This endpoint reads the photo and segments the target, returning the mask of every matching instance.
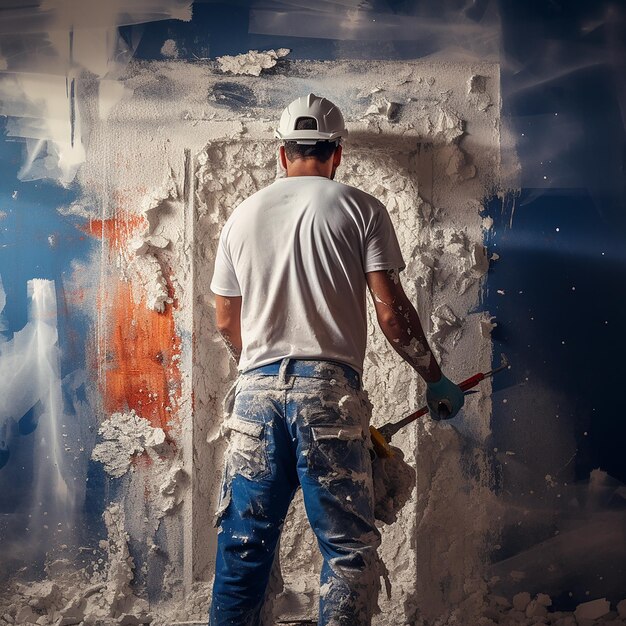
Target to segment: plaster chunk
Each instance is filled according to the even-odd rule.
[[[385,117],[388,121],[393,121],[397,119],[400,113],[402,106],[400,103],[390,101],[384,98],[372,104],[371,104],[365,112],[364,117],[372,115],[381,116]]]
[[[480,75],[473,75],[468,82],[468,94],[472,102],[480,112],[485,112],[493,104],[487,90],[487,85],[488,77]]]
[[[484,338],[489,338],[493,329],[497,327],[497,323],[495,322],[495,318],[487,313],[486,313],[481,316],[480,320],[480,324],[481,336]]]
[[[525,611],[527,617],[532,618],[541,617],[546,616],[548,612],[546,606],[542,604],[536,599],[530,601]]]
[[[531,600],[530,593],[526,592],[521,592],[514,596],[512,601],[514,609],[518,611],[525,611]]]
[[[460,183],[473,178],[476,176],[476,167],[469,161],[469,157],[461,148],[454,144],[447,148],[449,154],[446,169],[447,176],[456,183]]]
[[[47,610],[55,608],[61,604],[61,592],[59,586],[52,581],[44,581],[39,583],[35,583],[27,587],[23,586],[22,591],[24,595],[29,601],[30,606],[38,610]]]
[[[431,340],[440,351],[444,347],[441,345],[450,340],[452,346],[456,346],[461,337],[463,332],[462,321],[452,310],[448,305],[440,305],[433,313],[431,317],[433,321],[434,330],[431,336]]]
[[[540,593],[536,596],[536,602],[541,605],[547,607],[551,606],[552,604],[552,600],[550,596],[546,594]]]
[[[440,107],[439,106],[433,120],[433,133],[435,138],[443,143],[451,143],[462,136],[464,132],[464,122],[459,115],[448,109]]]
[[[92,459],[101,462],[111,476],[118,478],[125,474],[130,467],[132,458],[149,449],[157,449],[165,443],[165,434],[162,429],[152,427],[149,421],[138,416],[132,409],[129,413],[115,413],[101,425],[98,432],[104,440],[93,448]]]
[[[164,481],[160,486],[159,491],[162,500],[161,505],[161,512],[165,514],[169,513],[175,509],[178,504],[182,501],[184,489],[188,481],[188,475],[182,467],[175,465],[169,471]]]
[[[178,58],[179,52],[176,41],[172,39],[167,39],[163,44],[160,50],[161,53],[164,57],[174,59]]]
[[[610,603],[604,598],[602,598],[579,604],[575,610],[575,615],[577,620],[586,619],[592,620],[597,619],[607,614],[610,610]]]
[[[18,624],[23,624],[28,622],[35,623],[39,616],[33,611],[31,607],[25,606],[20,609],[17,613],[15,619]]]
[[[264,70],[269,69],[275,66],[280,58],[287,56],[291,49],[283,48],[276,50],[270,50],[261,52],[253,50],[246,53],[233,56],[221,56],[216,59],[219,69],[223,72],[229,72],[236,75],[244,75],[259,76]]]

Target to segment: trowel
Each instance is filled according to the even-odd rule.
[[[394,435],[403,428],[429,412],[429,407],[425,406],[404,418],[396,422],[390,422],[377,429],[373,426],[370,426],[370,433],[373,446],[377,456],[381,458],[389,458],[393,456],[393,451],[389,445],[389,443]],[[486,373],[478,373],[458,384],[459,386],[467,395],[477,392],[471,390],[484,380],[509,367],[508,359],[502,353],[500,366]],[[438,408],[439,412],[439,419],[445,419],[449,414],[449,407],[442,403]]]

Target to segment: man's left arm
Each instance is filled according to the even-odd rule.
[[[216,317],[216,323],[217,329],[235,362],[238,364],[241,356],[242,347],[241,328],[241,312],[242,296],[236,296],[230,297],[215,295]]]

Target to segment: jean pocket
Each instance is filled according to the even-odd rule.
[[[330,478],[343,478],[360,474],[366,470],[365,458],[367,450],[362,426],[358,424],[350,425],[312,426],[310,448],[307,456],[308,468],[314,472],[323,474]]]
[[[229,418],[224,424],[229,442],[227,456],[228,476],[240,475],[251,480],[260,478],[269,474],[269,464],[267,458],[267,445],[265,433],[266,424],[247,420],[235,415]]]

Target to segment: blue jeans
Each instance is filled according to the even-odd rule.
[[[209,626],[257,626],[281,529],[290,503],[298,487],[302,487],[305,509],[323,557],[318,625],[367,626],[377,602],[380,570],[377,549],[380,543],[380,535],[374,523],[369,430],[370,406],[356,373],[345,366],[325,361],[302,361],[285,359],[281,362],[242,374],[235,385],[232,411],[225,424],[230,437],[218,516],[219,527],[216,567]]]

